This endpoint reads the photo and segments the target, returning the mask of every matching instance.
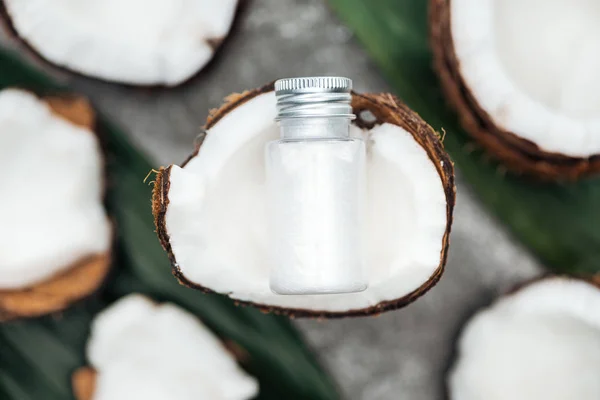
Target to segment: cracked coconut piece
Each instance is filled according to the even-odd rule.
[[[238,0],[127,0],[93,0],[82,3],[69,0],[3,0],[9,22],[18,36],[45,59],[57,65],[85,75],[109,81],[135,85],[157,85],[174,86],[187,80],[203,68],[212,58],[217,48],[228,33],[233,20]]]
[[[553,277],[539,280],[501,298],[489,307],[479,312],[468,322],[461,335],[457,355],[449,377],[449,396],[451,400],[536,400],[595,400],[600,398],[600,380],[597,375],[600,370],[600,287],[586,281],[563,277]]]
[[[97,137],[93,131],[94,113],[85,99],[74,97],[49,97],[42,100],[28,92],[16,89],[0,90],[0,163],[5,172],[1,189],[0,204],[4,229],[0,230],[0,320],[37,316],[60,310],[97,290],[108,272],[110,264],[112,229],[103,205],[103,196],[105,181],[103,156]]]
[[[157,304],[140,294],[132,294],[120,300],[99,314],[92,324],[91,334],[87,347],[87,354],[91,367],[80,368],[73,374],[73,388],[77,400],[127,400],[134,399],[157,400],[193,400],[200,399],[223,400],[241,400],[253,398],[258,394],[258,382],[242,370],[224,345],[192,314],[172,304]]]
[[[351,128],[351,135],[364,137],[367,144],[368,185],[367,248],[368,289],[359,293],[327,295],[275,295],[269,288],[269,239],[266,228],[264,145],[279,136],[279,129],[275,122],[275,97],[272,84],[260,89],[229,97],[227,103],[211,113],[206,126],[207,134],[202,144],[184,164],[168,166],[158,173],[154,187],[153,208],[158,235],[171,260],[175,276],[185,285],[201,290],[225,294],[238,302],[292,316],[337,317],[375,314],[405,306],[430,289],[441,277],[446,260],[455,194],[453,167],[434,130],[392,95],[353,95],[353,111],[360,116]],[[375,119],[363,118],[365,112],[370,112]]]
[[[524,172],[548,179],[573,179],[600,171],[600,51],[600,5],[594,0],[430,0],[430,27],[436,67],[448,99],[458,112],[464,128],[489,151],[514,171]]]

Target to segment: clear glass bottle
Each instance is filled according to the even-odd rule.
[[[319,77],[315,78],[295,78],[279,80],[275,84],[281,139],[268,144],[266,148],[266,160],[268,200],[273,249],[270,283],[271,291],[280,294],[319,294],[357,292],[366,289],[367,283],[364,269],[363,232],[365,177],[365,145],[362,139],[349,137],[349,125],[354,116],[350,105],[352,81],[346,78]]]

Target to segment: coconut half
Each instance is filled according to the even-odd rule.
[[[156,304],[142,295],[132,294],[120,300],[99,314],[92,323],[91,334],[87,347],[87,356],[92,366],[79,369],[73,376],[74,392],[78,400],[128,400],[132,399],[161,400],[168,399],[177,400],[200,399],[223,400],[241,400],[253,398],[258,394],[258,383],[238,366],[234,357],[219,340],[192,314],[172,304]]]
[[[600,398],[600,288],[592,283],[572,278],[554,277],[534,282],[498,300],[491,306],[475,315],[466,325],[459,341],[458,354],[449,376],[449,394],[451,400],[596,400]]]
[[[514,170],[552,179],[561,178],[573,179],[600,171],[600,51],[600,3],[594,0],[430,0],[430,28],[436,68],[449,101],[458,111],[464,128],[490,152]]]
[[[351,135],[366,139],[368,172],[367,261],[370,288],[361,293],[324,295],[275,295],[269,288],[269,270],[270,240],[266,227],[264,147],[268,141],[278,139],[279,129],[275,122],[276,102],[272,84],[263,88],[229,97],[227,103],[212,112],[205,127],[206,135],[203,142],[182,166],[172,165],[159,171],[154,187],[153,208],[158,235],[172,262],[174,274],[183,284],[201,290],[225,294],[241,303],[250,304],[265,310],[296,316],[327,317],[374,314],[404,306],[423,294],[439,280],[445,266],[455,195],[453,166],[433,129],[392,95],[353,95],[352,105],[358,117],[351,129]]]
[[[17,35],[48,61],[76,72],[93,77],[121,83],[137,85],[161,85],[172,86],[182,83],[203,68],[212,58],[217,48],[228,33],[233,20],[238,0],[127,0],[96,0],[81,2],[66,0],[3,0],[8,18]]]
[[[0,231],[0,320],[36,316],[59,310],[96,290],[109,271],[112,230],[103,205],[103,197],[105,181],[103,156],[98,139],[92,130],[95,115],[85,99],[74,97],[55,97],[42,100],[28,92],[16,89],[0,90],[0,168],[5,172],[0,189],[0,205],[3,227]]]

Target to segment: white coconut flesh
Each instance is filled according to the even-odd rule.
[[[540,281],[503,298],[478,314],[467,324],[460,338],[457,358],[449,377],[450,399],[455,400],[596,400],[600,398],[600,289],[586,282],[564,278],[553,278]]]
[[[214,49],[209,42],[213,40],[219,41],[227,35],[234,17],[237,0],[95,0],[82,2],[69,0],[4,0],[12,24],[19,36],[47,60],[83,74],[102,79],[129,84],[150,85],[176,85],[191,77],[210,61],[214,53]]]
[[[157,400],[193,400],[200,399],[223,400],[241,400],[253,398],[258,392],[258,382],[240,368],[235,359],[222,344],[195,316],[172,304],[156,304],[142,295],[132,294],[122,299],[98,315],[92,324],[91,335],[87,347],[87,356],[97,374],[93,400],[127,400],[134,399]]]
[[[107,253],[110,245],[111,229],[102,201],[104,184],[103,159],[97,138],[94,133],[53,114],[47,105],[30,93],[14,89],[0,90],[0,169],[4,171],[0,191],[0,209],[2,213],[2,228],[0,232],[0,289],[17,289],[33,285],[57,274],[90,256]]]
[[[600,50],[600,3],[596,0],[451,0],[451,33],[461,76],[478,104],[491,118],[495,125],[535,144],[543,151],[575,157],[587,157],[600,153]]]
[[[166,228],[178,267],[187,280],[239,300],[277,307],[335,312],[342,312],[370,307],[382,302],[396,300],[416,290],[432,277],[438,268],[447,224],[446,199],[440,176],[426,152],[407,131],[395,125],[385,124],[374,127],[371,131],[362,130],[355,126],[351,128],[352,135],[366,139],[368,172],[367,261],[370,287],[361,293],[325,295],[278,295],[271,292],[269,285],[270,256],[273,250],[266,226],[266,213],[264,148],[267,142],[279,138],[279,129],[275,122],[275,96],[272,91],[255,97],[229,112],[210,129],[198,154],[184,168],[172,166],[166,216]]]

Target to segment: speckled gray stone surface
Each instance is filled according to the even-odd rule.
[[[459,177],[457,203],[447,270],[439,284],[425,296],[406,309],[370,318],[324,321],[300,320],[295,323],[304,333],[326,367],[334,377],[347,399],[387,399],[440,400],[444,389],[444,376],[456,336],[464,319],[478,307],[509,287],[540,272],[539,266],[482,207]],[[156,160],[157,165],[182,161],[190,152],[192,143],[210,108],[216,107],[227,94],[259,86],[278,77],[302,75],[336,74],[352,77],[358,91],[388,91],[389,87],[379,74],[377,68],[351,34],[322,2],[317,0],[253,0],[239,15],[232,34],[210,67],[184,86],[173,89],[139,89],[114,85],[69,74],[43,64],[39,65],[76,90],[87,94],[106,113],[129,132],[133,140]],[[16,46],[4,33],[0,39],[5,45]]]

